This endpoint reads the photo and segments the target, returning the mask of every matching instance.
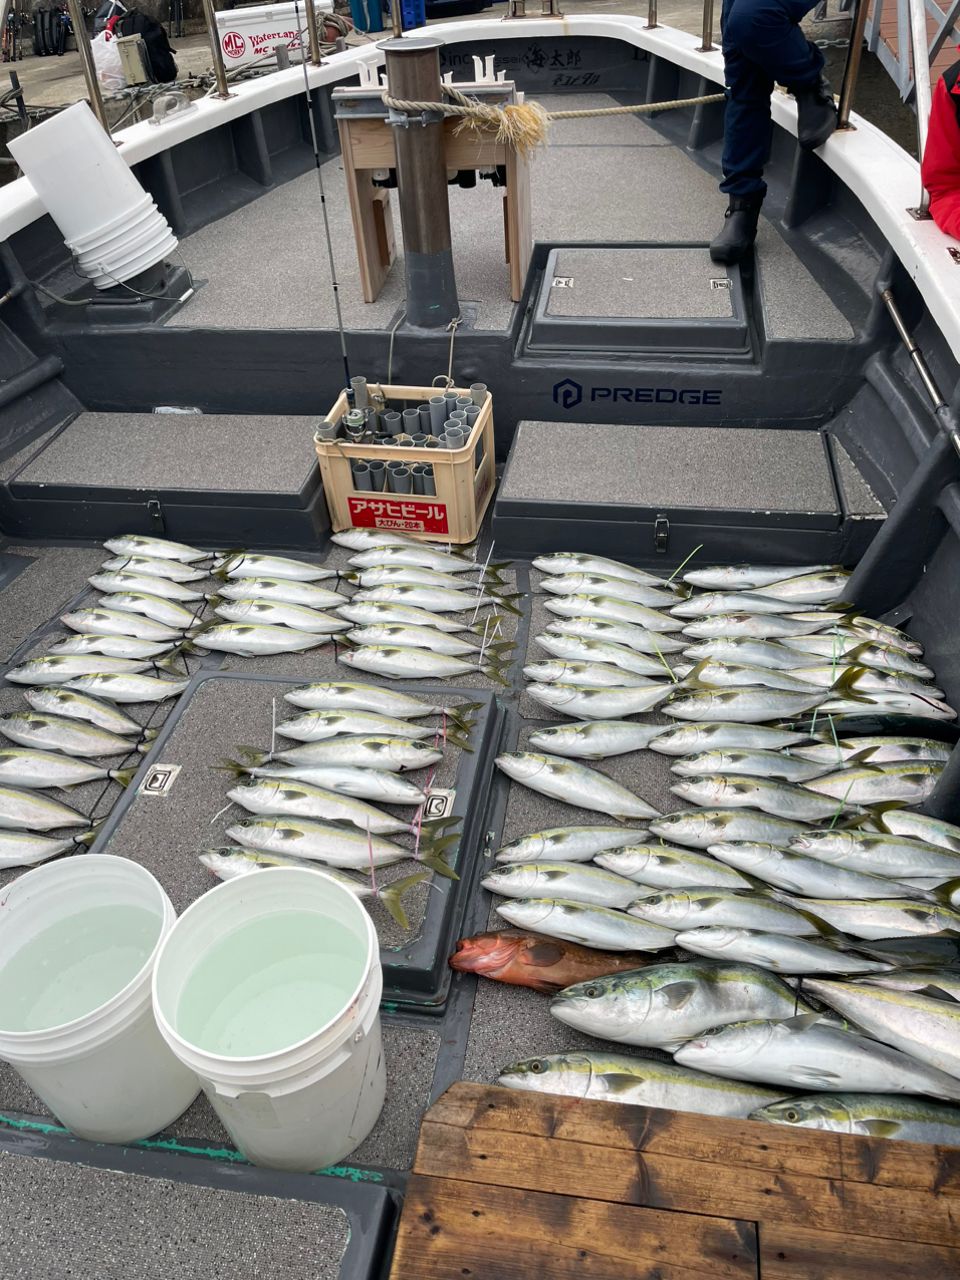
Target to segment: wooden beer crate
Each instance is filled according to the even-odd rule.
[[[325,495],[334,532],[354,528],[384,529],[442,543],[467,544],[475,539],[494,491],[495,473],[492,398],[489,392],[465,444],[460,448],[424,447],[402,448],[364,443],[353,444],[341,439],[315,442]],[[425,462],[434,468],[435,496],[355,490],[351,465],[354,460],[402,461],[406,467]],[[435,387],[383,386],[382,391],[391,407],[423,403],[446,390]],[[345,390],[328,413],[328,420],[338,421],[350,408]],[[468,390],[450,387],[461,396],[470,395]]]

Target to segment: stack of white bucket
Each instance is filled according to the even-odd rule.
[[[9,149],[62,234],[74,258],[77,271],[102,290],[120,285],[158,263],[177,249],[178,241],[150,195],[146,193],[85,101],[81,101],[9,142]]]
[[[366,910],[353,895],[321,871],[274,868],[215,887],[178,919],[164,890],[147,870],[124,858],[84,853],[31,870],[4,888],[0,949],[0,1058],[7,1060],[59,1120],[76,1135],[95,1141],[130,1142],[149,1137],[173,1121],[203,1089],[238,1149],[254,1163],[285,1170],[313,1171],[339,1162],[365,1139],[382,1109],[386,1087],[379,1018],[382,977],[376,932]],[[257,1039],[264,1010],[272,1015],[268,1051],[244,1057],[225,1051],[211,1027],[229,1025]],[[311,940],[327,940],[333,951],[319,966],[315,947],[303,964],[285,943],[289,920],[301,919]],[[332,1005],[324,988],[335,972],[339,979]],[[296,1012],[287,1041],[283,1007]],[[247,945],[250,929],[260,929],[260,946]],[[264,946],[264,924],[275,941]]]

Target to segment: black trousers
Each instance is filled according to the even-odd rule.
[[[770,101],[775,82],[791,89],[815,84],[825,62],[821,51],[807,40],[798,23],[814,6],[817,0],[722,0],[721,31],[727,93],[721,191],[732,196],[765,195],[763,171],[769,157],[772,132]]]

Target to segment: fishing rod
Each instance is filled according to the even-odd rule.
[[[353,404],[353,392],[334,256],[331,232],[322,171],[322,166],[308,76],[306,52],[301,48],[305,98],[319,192],[330,272],[344,373],[345,387],[349,402]],[[295,0],[294,6],[298,33],[301,29],[299,14],[299,0]]]

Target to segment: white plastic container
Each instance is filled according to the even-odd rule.
[[[65,1126],[78,1136],[96,1141],[129,1142],[157,1133],[187,1108],[199,1092],[198,1078],[171,1053],[157,1029],[151,1006],[151,983],[156,956],[176,917],[169,899],[153,875],[134,862],[114,856],[86,854],[43,865],[24,874],[4,888],[0,952],[0,1053]],[[136,942],[124,951],[119,927],[115,935],[103,912],[128,911],[136,918],[123,920],[123,936]],[[44,1011],[77,1008],[79,1016],[45,1025]],[[23,975],[43,974],[28,1000]],[[89,995],[97,984],[103,997],[91,1008]],[[20,992],[23,1001],[17,1009],[11,1006],[10,992]],[[91,984],[91,966],[98,968]]]
[[[285,45],[290,53],[292,61],[300,61],[308,45],[305,7],[302,1],[298,6],[293,3],[279,3],[216,11],[217,28],[225,63],[228,68],[241,66],[257,61],[266,61],[273,57],[275,45]],[[315,9],[318,15],[317,24],[322,41],[323,23],[322,14],[333,12],[333,0],[315,0]]]
[[[80,101],[11,141],[10,150],[72,251],[103,263],[104,273],[79,268],[101,288],[110,288],[162,260],[178,244],[171,229],[85,101]],[[143,262],[144,254],[123,253],[122,239],[126,230],[143,230],[144,209],[151,209],[147,221],[157,229],[152,259]]]
[[[159,1028],[175,1054],[200,1077],[203,1089],[237,1147],[255,1164],[287,1170],[312,1171],[342,1160],[362,1142],[377,1120],[386,1096],[379,1013],[382,979],[377,935],[368,913],[353,895],[320,870],[277,867],[224,883],[205,894],[184,913],[162,945],[153,979],[154,1010]],[[301,937],[309,942],[310,955],[297,953]]]

